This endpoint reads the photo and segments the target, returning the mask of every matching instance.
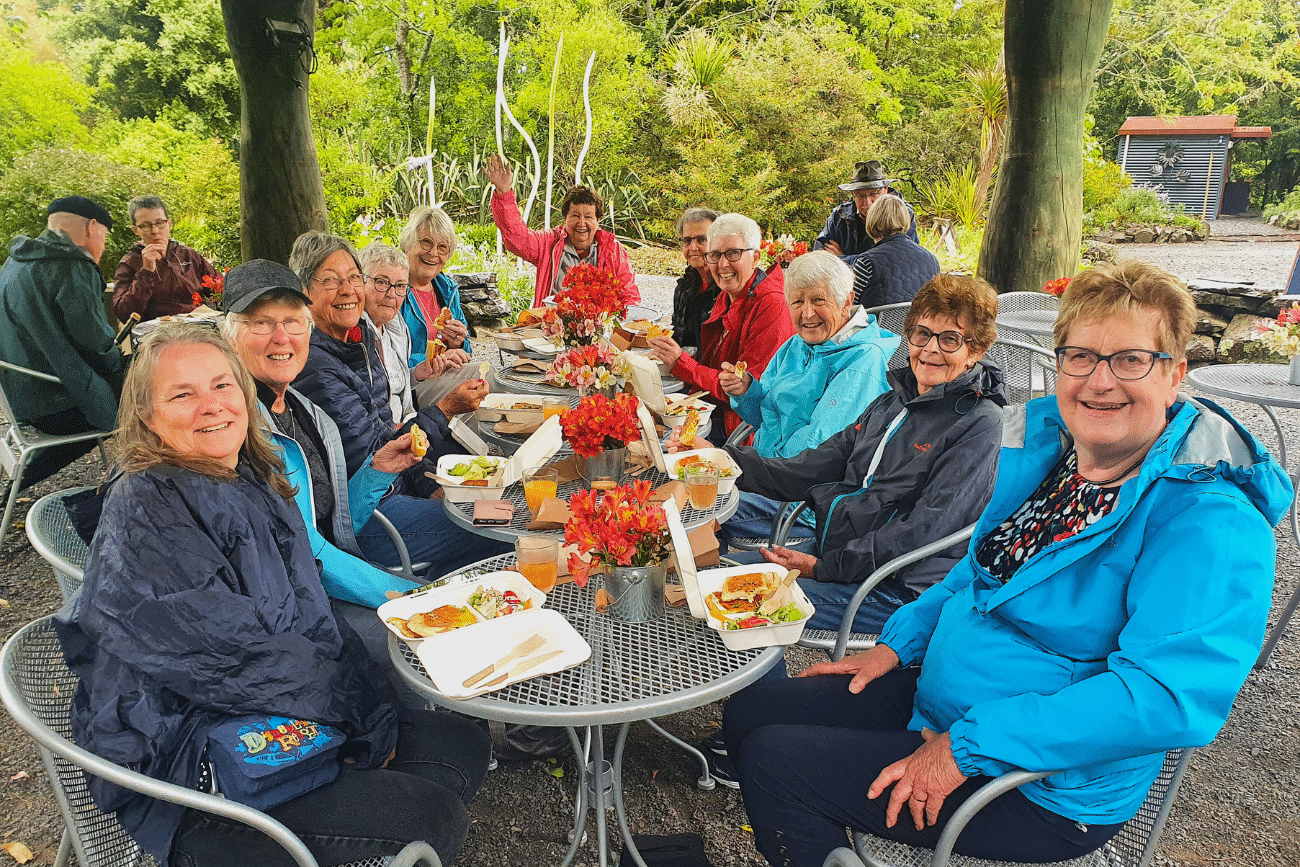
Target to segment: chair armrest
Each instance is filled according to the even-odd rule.
[[[846,847],[840,847],[832,851],[827,857],[823,864],[823,867],[865,867],[864,863],[860,857],[852,850]]]
[[[54,383],[60,383],[61,381],[58,377],[0,360],[0,369],[11,371]]]
[[[725,444],[728,445],[738,446],[755,431],[754,426],[746,422],[742,422],[726,439]],[[721,415],[719,419],[721,422]]]
[[[1045,778],[1060,771],[1034,772],[1020,770],[1003,774],[980,788],[958,808],[945,827],[934,850],[930,867],[947,867],[951,858],[953,848],[960,833],[977,812],[997,797],[1024,784]]]
[[[415,583],[420,583],[414,573],[408,550],[399,532],[389,519],[377,509],[372,512],[372,517],[385,529],[396,549],[400,560],[401,568],[400,576]]]
[[[864,580],[849,602],[842,619],[832,657],[836,661],[842,659],[846,651],[853,622],[857,612],[866,596],[883,580],[904,567],[938,553],[955,544],[970,539],[976,525],[972,523],[952,534],[894,559],[881,566]]]
[[[442,863],[436,852],[427,842],[417,841],[408,844],[398,853],[393,858],[388,867],[416,867],[420,865],[424,867],[442,867]]]
[[[805,501],[785,503],[773,522],[769,540],[769,547],[778,546],[784,546],[788,539],[794,524],[799,517],[808,507]]]

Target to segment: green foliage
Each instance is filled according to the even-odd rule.
[[[67,69],[59,64],[39,62],[26,46],[0,38],[0,172],[4,169],[16,155],[40,146],[56,145],[79,146],[88,141],[88,133],[79,116],[89,103],[89,88],[74,79]]]
[[[670,237],[674,231],[676,219],[686,208],[705,205],[721,212],[736,212],[754,216],[759,221],[781,211],[780,203],[787,197],[771,155],[749,147],[743,136],[733,135],[700,141],[680,146],[678,162],[672,169],[652,180],[649,186],[656,194],[652,201],[653,217],[649,227],[656,236]],[[769,235],[773,227],[782,228],[785,222],[778,220],[762,226]]]
[[[1136,225],[1171,225],[1192,228],[1200,225],[1199,219],[1186,215],[1181,205],[1171,207],[1158,193],[1149,188],[1131,186],[1120,191],[1113,201],[1108,204],[1100,206],[1085,217],[1085,229],[1121,228]]]
[[[55,199],[73,194],[89,197],[105,207],[114,218],[114,226],[109,235],[99,266],[106,279],[110,279],[121,257],[136,239],[129,231],[126,210],[128,201],[142,191],[164,190],[163,182],[156,176],[134,167],[120,164],[100,155],[64,148],[42,148],[15,159],[11,170],[0,179],[0,237],[7,238],[20,234],[35,236],[45,229],[47,205]]]
[[[1297,188],[1284,197],[1281,201],[1275,203],[1264,210],[1264,218],[1269,219],[1275,216],[1288,216],[1300,214],[1300,188]]]
[[[1116,163],[1102,159],[1085,158],[1083,181],[1083,206],[1085,213],[1093,211],[1098,208],[1112,204],[1123,190],[1131,186],[1133,181]]]
[[[919,183],[918,188],[931,213],[936,216],[970,228],[976,228],[983,223],[983,208],[976,195],[977,170],[973,162],[961,167],[950,167],[940,178]]]

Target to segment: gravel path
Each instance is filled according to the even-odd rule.
[[[1292,867],[1300,863],[1300,621],[1285,635],[1266,670],[1251,674],[1222,733],[1212,745],[1197,752],[1158,851],[1156,863],[1165,867],[1205,867],[1228,864],[1246,867]],[[649,833],[695,832],[703,835],[713,865],[762,865],[754,849],[739,795],[729,790],[700,793],[693,784],[698,773],[679,752],[643,726],[633,727],[625,760],[626,801],[634,831]],[[572,821],[574,760],[506,765],[492,773],[471,810],[475,819],[459,865],[532,865],[558,862],[566,848],[564,833]],[[35,864],[51,864],[62,825],[34,745],[6,716],[0,714],[0,842],[23,842],[36,852]],[[1125,246],[1125,255],[1151,260],[1186,277],[1236,275],[1264,285],[1282,285],[1297,251],[1295,243],[1213,243],[1201,244]],[[7,637],[22,624],[56,610],[60,601],[52,577],[20,532],[10,532],[0,554],[0,637]],[[1300,553],[1286,531],[1280,530],[1275,612],[1300,579]],[[672,733],[692,741],[715,729],[720,710],[714,705],[662,720]],[[51,491],[98,480],[99,464],[88,459],[26,493],[20,520],[31,500]],[[646,304],[665,310],[670,308],[673,279],[646,276],[639,279]],[[1265,444],[1273,444],[1272,428],[1261,411],[1245,404],[1228,406]],[[1300,443],[1300,414],[1290,413],[1282,418],[1290,443]],[[798,670],[815,657],[796,649],[790,653],[791,668]],[[589,845],[575,862],[582,867],[597,863]]]

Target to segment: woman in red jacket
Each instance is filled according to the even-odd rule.
[[[751,376],[760,377],[779,347],[795,333],[784,293],[784,273],[778,266],[769,273],[759,268],[761,232],[757,222],[741,214],[732,213],[720,216],[709,228],[706,260],[714,283],[722,290],[701,329],[699,355],[694,359],[669,337],[651,338],[652,355],[671,368],[671,372],[693,389],[707,390],[724,412],[723,438],[741,423],[719,383],[720,372],[744,361]]]
[[[595,191],[585,186],[573,186],[561,201],[562,225],[548,231],[529,230],[520,216],[513,189],[513,175],[507,163],[497,154],[486,159],[483,170],[486,177],[494,186],[491,205],[494,220],[507,250],[537,267],[534,306],[540,306],[545,299],[557,293],[568,270],[575,265],[585,262],[613,273],[632,293],[632,302],[640,301],[640,297],[626,251],[611,232],[598,228],[605,204]]]

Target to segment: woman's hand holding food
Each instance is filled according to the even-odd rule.
[[[385,473],[398,474],[419,462],[420,458],[415,455],[411,447],[412,443],[412,435],[408,433],[397,437],[384,444],[374,455],[371,462],[373,468]]]
[[[946,732],[939,735],[925,727],[921,733],[926,742],[909,756],[886,767],[871,785],[868,792],[868,798],[877,799],[892,783],[893,787],[886,815],[886,823],[890,828],[895,824],[902,807],[906,802],[918,831],[935,824],[945,799],[968,779],[960,771],[953,756],[950,735]]]
[[[444,360],[445,370],[458,370],[473,359],[470,354],[462,349],[452,349],[440,356]]]
[[[438,406],[448,418],[462,413],[476,410],[483,399],[489,393],[487,383],[481,379],[472,379],[462,383],[438,402]]]
[[[466,325],[452,316],[438,332],[439,337],[447,347],[462,347],[468,334]]]
[[[648,341],[651,351],[650,355],[670,368],[675,365],[684,350],[670,337],[652,337]]]
[[[727,362],[723,362],[719,379],[719,383],[723,391],[731,395],[740,396],[746,393],[753,378],[746,372],[736,375],[735,366]]]
[[[800,671],[797,676],[837,675],[850,674],[854,675],[848,686],[850,693],[858,694],[871,681],[899,667],[900,661],[896,653],[885,644],[877,644],[867,650],[836,661],[817,663]]]
[[[483,172],[488,181],[492,183],[497,192],[505,192],[512,189],[513,183],[512,172],[505,160],[498,154],[492,154],[485,162],[483,166]]]
[[[806,577],[812,578],[817,559],[814,555],[797,551],[780,546],[776,546],[772,548],[761,548],[759,553],[769,562],[796,570]]]
[[[443,355],[429,357],[411,370],[412,376],[415,381],[425,381],[440,376],[446,369],[445,354]]]

